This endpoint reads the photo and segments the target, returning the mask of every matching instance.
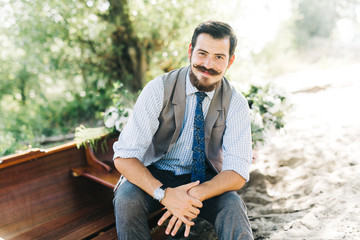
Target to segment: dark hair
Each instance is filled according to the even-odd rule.
[[[212,38],[217,39],[222,39],[228,36],[230,37],[230,47],[229,52],[230,58],[231,58],[235,51],[235,50],[237,43],[237,39],[233,30],[230,25],[226,23],[215,21],[210,21],[212,20],[201,23],[197,27],[194,31],[191,42],[192,48],[193,49],[195,48],[196,42],[199,35],[203,33],[209,34]]]

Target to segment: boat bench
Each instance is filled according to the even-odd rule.
[[[98,144],[96,153],[91,147],[87,141],[85,149],[86,159],[86,165],[84,166],[73,168],[71,170],[74,177],[82,176],[92,180],[101,184],[109,188],[114,189],[121,175],[115,168],[112,158],[113,156],[112,144],[114,143],[115,139],[110,139],[112,140],[107,140],[105,147],[109,149],[102,150],[100,144]]]
[[[70,143],[48,149],[31,149],[24,153],[4,157],[0,159],[0,239],[26,240],[68,239],[117,239],[115,225],[115,221],[112,204],[113,194],[111,190],[99,184],[92,183],[85,179],[75,179],[71,176],[70,169],[83,165],[85,161],[85,154],[83,149],[77,149],[75,143]]]
[[[97,175],[99,168],[92,172],[94,168],[87,163],[85,149],[77,149],[75,142],[44,150],[40,149],[32,149],[24,153],[0,158],[0,239],[13,240],[83,239],[104,240],[117,239],[114,214],[112,202],[113,194],[112,188],[118,177],[116,170],[104,173],[100,171],[102,175]],[[149,225],[152,229],[152,239],[166,239],[163,227],[156,227],[158,212],[157,215],[149,215]],[[85,177],[73,178],[73,173],[78,173]],[[92,181],[87,179],[85,173]]]
[[[121,175],[116,169],[112,160],[114,153],[112,149],[112,146],[116,139],[107,139],[104,152],[101,148],[99,143],[97,147],[97,151],[91,148],[89,143],[86,143],[85,151],[87,164],[84,166],[73,168],[71,169],[73,177],[84,177],[101,184],[109,188],[114,189]],[[153,240],[154,239],[164,239],[167,237],[164,233],[165,231],[165,227],[158,227],[157,222],[162,215],[165,211],[165,208],[164,208],[148,215],[148,224],[151,230]],[[113,234],[115,230],[111,228],[109,234]]]

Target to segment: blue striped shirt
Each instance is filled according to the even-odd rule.
[[[195,92],[199,91],[190,83],[189,74],[187,74],[186,81],[186,102],[184,119],[180,135],[176,143],[172,145],[166,154],[159,159],[145,159],[144,155],[151,143],[153,136],[157,130],[159,125],[158,119],[163,105],[164,91],[163,79],[159,77],[149,82],[142,91],[134,107],[133,113],[120,135],[118,140],[114,145],[114,160],[116,157],[127,158],[137,158],[147,166],[153,164],[160,169],[172,171],[177,175],[191,173],[192,155],[193,129],[196,104],[196,97]],[[249,179],[249,169],[252,159],[251,134],[249,110],[248,105],[246,100],[240,92],[234,90],[232,96],[226,121],[226,126],[223,138],[223,162],[222,171],[229,170],[235,171],[248,181]],[[208,111],[210,103],[214,95],[214,91],[208,93],[203,102],[203,112],[205,118]]]

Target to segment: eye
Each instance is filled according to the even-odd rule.
[[[225,57],[221,55],[218,55],[214,57],[216,58],[214,59],[219,60],[223,60],[224,58]]]

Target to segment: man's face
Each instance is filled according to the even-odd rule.
[[[229,37],[221,39],[214,39],[208,34],[203,33],[198,36],[194,50],[191,44],[188,49],[188,54],[190,61],[191,68],[190,75],[190,79],[192,83],[199,91],[203,91],[208,92],[213,90],[220,84],[221,80],[225,73],[228,68],[230,67],[234,60],[234,54],[230,59],[229,53],[230,45],[230,41]]]

